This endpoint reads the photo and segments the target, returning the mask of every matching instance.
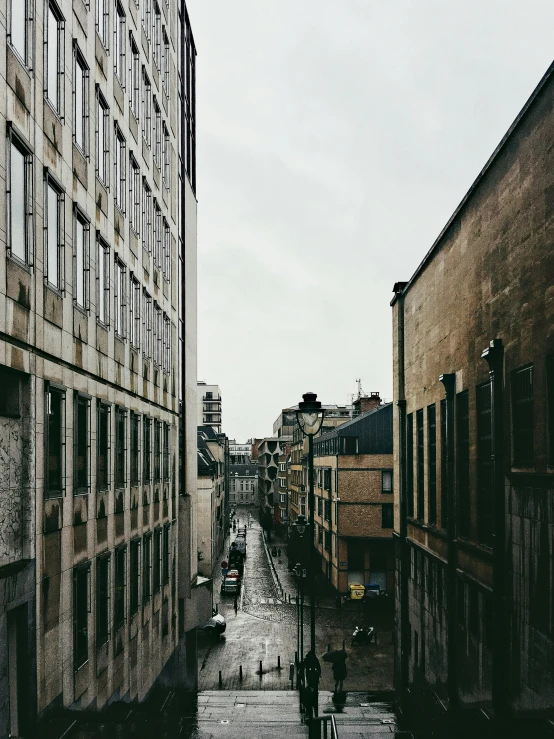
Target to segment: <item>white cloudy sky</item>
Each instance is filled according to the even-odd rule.
[[[393,282],[409,278],[554,58],[554,3],[548,0],[374,0],[186,0],[197,48],[197,125],[199,300],[199,378],[222,387],[224,431],[237,439],[269,435],[280,408],[298,401],[304,391],[314,390],[324,403],[346,403],[360,377],[365,391],[379,390],[384,398],[392,397],[390,298]]]

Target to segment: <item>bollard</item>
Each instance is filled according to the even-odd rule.
[[[260,680],[262,677],[262,660],[260,660],[259,664],[259,668]]]
[[[277,669],[280,670],[281,668],[281,662],[280,655],[278,656],[277,665]]]
[[[223,672],[219,671],[219,689],[223,688],[222,687],[222,673]]]
[[[240,665],[239,670],[239,679],[242,683],[243,677],[243,669],[242,665]]]
[[[298,665],[298,653],[299,652],[295,651],[295,664]]]
[[[291,689],[294,689],[294,664],[291,662],[289,665],[289,679],[291,683]]]
[[[331,651],[331,645],[332,644],[328,643],[328,651]]]
[[[343,638],[342,646],[343,652],[345,649],[345,641]]]

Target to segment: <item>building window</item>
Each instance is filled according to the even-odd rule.
[[[74,443],[73,447],[74,457],[74,489],[76,493],[88,493],[88,470],[89,448],[89,402],[87,398],[77,395],[75,399],[74,433],[73,438]]]
[[[161,528],[159,528],[154,531],[153,563],[153,592],[156,593],[161,589],[161,578],[162,556],[162,539],[163,533]]]
[[[131,291],[129,304],[130,306],[130,340],[133,347],[138,349],[140,340],[140,313],[141,291],[141,286],[137,278],[131,273]]]
[[[144,139],[149,147],[151,146],[152,122],[152,111],[151,107],[152,103],[151,94],[151,85],[144,65],[142,69],[142,130]]]
[[[152,534],[148,533],[143,538],[143,557],[142,566],[143,590],[142,588],[143,596],[143,608],[150,599],[152,591],[152,570]]]
[[[109,107],[97,86],[96,105],[96,176],[109,188]]]
[[[115,311],[114,315],[115,319],[115,332],[122,340],[126,335],[126,272],[125,266],[116,256],[115,261],[114,287],[115,297]]]
[[[162,160],[163,164],[162,173],[163,182],[166,190],[169,190],[170,184],[170,145],[169,132],[164,121],[162,127],[163,145]]]
[[[45,453],[46,470],[45,479],[45,497],[58,497],[63,494],[64,484],[64,466],[65,430],[64,426],[65,392],[48,386],[45,397],[45,409],[47,421],[46,425],[45,444],[46,448]]]
[[[141,182],[139,165],[131,153],[129,161],[129,170],[130,174],[129,179],[129,222],[131,230],[138,236],[140,232],[141,208]]]
[[[139,449],[140,427],[140,419],[138,414],[132,411],[131,410],[130,417],[130,469],[131,485],[137,486],[140,482],[139,475]]]
[[[154,266],[159,270],[162,266],[162,237],[163,233],[162,228],[162,216],[160,207],[155,197],[153,200],[153,236],[154,240],[153,247],[153,256]]]
[[[151,20],[152,4],[152,0],[144,0],[142,8],[142,25],[146,36],[149,41],[151,37]]]
[[[393,470],[383,470],[382,473],[382,491],[381,489],[382,494],[392,494],[393,490]]]
[[[448,521],[448,477],[447,454],[447,402],[444,397],[440,403],[440,430],[441,434],[440,438],[441,450],[441,527],[446,530]]]
[[[324,500],[324,517],[325,521],[330,521],[331,519],[331,501],[329,500]]]
[[[140,567],[140,539],[135,539],[130,542],[130,614],[133,615],[137,613],[139,608],[139,589]]]
[[[169,524],[165,524],[163,531],[163,559],[162,574],[163,584],[169,583],[169,578],[170,546],[170,528]]]
[[[424,519],[424,432],[424,426],[423,409],[416,411],[417,459],[417,517],[420,521]]]
[[[109,485],[109,479],[108,475],[109,465],[110,418],[110,410],[109,406],[99,403],[97,407],[97,446],[96,477],[97,491],[104,491],[108,489]]]
[[[428,477],[428,522],[432,525],[436,525],[437,521],[436,490],[436,405],[432,404],[427,407],[427,425]]]
[[[125,139],[119,127],[116,122],[114,129],[114,188],[115,204],[122,213],[125,213],[126,179],[126,144]]]
[[[407,502],[408,516],[413,518],[415,509],[414,502],[414,440],[413,417],[413,413],[409,413],[407,417],[406,448],[406,474]]]
[[[467,391],[456,395],[456,454],[457,476],[458,520],[458,531],[463,536],[468,536],[470,529],[470,460],[469,395]]]
[[[115,6],[114,35],[114,71],[123,89],[125,89],[126,50],[126,18],[123,8],[118,1]]]
[[[104,48],[108,51],[109,35],[109,0],[96,0],[96,17],[95,19],[96,31]]]
[[[44,231],[44,241],[45,253],[44,258],[45,274],[48,284],[56,290],[62,290],[63,241],[63,211],[64,197],[62,192],[48,175],[45,179]]]
[[[326,530],[325,530],[324,534],[325,544],[325,550],[330,553],[331,551],[331,544],[332,536],[330,532]]]
[[[107,642],[109,638],[109,592],[110,594],[109,584],[110,556],[106,555],[97,558],[96,563],[96,643],[98,648]]]
[[[164,481],[168,482],[170,478],[170,428],[169,424],[165,423],[163,425],[163,477]]]
[[[44,78],[45,96],[54,110],[60,115],[62,114],[63,84],[64,20],[63,16],[55,3],[51,0],[46,5],[44,40]]]
[[[76,43],[74,46],[73,81],[73,136],[74,142],[85,156],[88,152],[88,139],[87,134],[88,126],[89,104],[88,96],[89,74],[89,70],[84,57],[81,53]]]
[[[162,80],[162,87],[167,99],[169,96],[170,52],[169,40],[164,26],[162,34],[163,39]]]
[[[31,265],[31,246],[33,235],[32,223],[33,183],[32,157],[29,151],[19,141],[15,136],[10,135],[10,144],[9,175],[7,183],[8,225],[8,238],[9,254],[27,265]]]
[[[115,461],[116,466],[115,471],[115,487],[120,489],[125,487],[126,463],[126,410],[117,406],[116,411],[116,435],[115,440],[116,444]]]
[[[31,32],[32,28],[31,23],[31,0],[23,0],[21,3],[16,0],[11,0],[10,7],[8,40],[11,46],[16,52],[26,66],[30,67],[31,47]]]
[[[171,325],[169,317],[164,313],[163,320],[163,370],[165,374],[169,375],[171,371]]]
[[[493,477],[492,454],[492,422],[491,383],[489,382],[477,387],[476,398],[477,430],[477,519],[479,540],[486,545],[492,545],[493,529]]]
[[[525,467],[529,468],[534,466],[534,425],[533,402],[533,367],[529,366],[512,372],[512,427],[513,449],[513,466],[518,467]]]
[[[74,246],[73,259],[74,267],[73,271],[74,277],[73,298],[77,306],[86,309],[88,302],[88,284],[89,262],[89,223],[76,207],[74,210]]]
[[[394,522],[394,508],[392,503],[382,504],[382,528],[393,528]]]
[[[124,625],[125,619],[125,610],[126,556],[126,548],[123,546],[115,549],[115,565],[114,588],[114,632],[116,632]]]
[[[90,575],[89,564],[73,569],[73,629],[74,633],[73,646],[74,668],[78,669],[88,661],[88,615],[90,611],[89,594],[89,577]]]
[[[141,72],[139,50],[132,33],[129,34],[130,42],[131,61],[130,68],[130,104],[131,110],[136,120],[139,121],[140,101],[140,70]]]
[[[152,251],[152,199],[151,190],[147,182],[146,178],[143,178],[142,187],[142,239],[143,249],[150,255]]]
[[[155,482],[161,481],[161,425],[162,425],[160,421],[154,421],[154,478]]]
[[[151,419],[144,416],[143,421],[143,484],[149,484],[151,481]]]
[[[163,334],[162,311],[157,302],[154,302],[154,339],[155,343],[154,350],[154,361],[157,366],[162,367],[162,350]]]
[[[153,19],[153,36],[152,41],[153,53],[152,51],[153,60],[158,71],[161,71],[161,15],[158,3],[154,0],[153,7],[154,14]]]
[[[195,74],[195,70],[196,52],[190,26],[186,23],[185,30],[185,63],[184,86],[184,119],[185,137],[184,158],[185,170],[193,191],[196,191],[196,160],[195,137],[196,107],[195,87],[196,83]]]
[[[171,273],[171,237],[169,224],[164,217],[163,222],[163,276],[166,281],[170,283]]]
[[[96,260],[96,280],[97,318],[103,325],[107,326],[109,322],[109,290],[110,278],[109,255],[109,246],[98,237],[96,244],[97,259]]]
[[[143,354],[149,360],[152,356],[152,300],[150,295],[145,291],[143,291],[143,309],[142,313],[143,323]]]
[[[5,367],[0,367],[0,417],[17,418],[21,418],[20,400],[21,402],[21,382],[19,373]]]
[[[154,141],[153,156],[154,162],[160,172],[162,168],[162,135],[161,112],[155,95],[153,99],[154,127]]]
[[[322,512],[323,502],[321,497],[319,495],[317,498],[317,513],[320,518],[322,516]]]

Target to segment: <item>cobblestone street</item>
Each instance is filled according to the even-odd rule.
[[[202,638],[198,642],[199,690],[218,690],[220,671],[223,690],[290,690],[289,665],[294,659],[297,648],[297,609],[295,603],[288,603],[288,596],[294,597],[296,585],[294,577],[287,572],[285,552],[282,548],[281,564],[275,562],[276,580],[259,523],[253,522],[247,533],[247,555],[238,612],[234,613],[234,599],[232,595],[220,596],[221,575],[218,567],[214,581],[214,599],[227,622],[227,630],[219,642],[211,642]],[[348,674],[344,689],[355,691],[371,691],[391,690],[393,669],[392,636],[390,630],[378,630],[378,643],[350,648],[350,638],[355,625],[361,618],[353,603],[338,611],[323,599],[316,610],[317,618],[316,628],[317,652],[319,659],[329,648],[341,648],[344,640],[349,656],[347,663]],[[331,667],[322,661],[321,690],[332,690],[334,685]],[[306,598],[304,610],[304,650],[309,649],[309,606]],[[245,513],[239,513],[244,524]],[[262,675],[258,673],[262,661]],[[240,669],[241,664],[243,677],[241,682]],[[281,670],[277,669],[280,657]]]

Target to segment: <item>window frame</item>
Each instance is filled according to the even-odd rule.
[[[141,320],[141,313],[140,308],[141,304],[142,288],[141,284],[134,273],[130,271],[130,297],[129,301],[130,313],[129,319],[130,329],[129,331],[130,343],[133,348],[139,350],[140,348]]]
[[[73,668],[76,671],[83,667],[89,660],[89,652],[88,637],[90,629],[89,618],[91,611],[91,591],[90,562],[78,565],[73,568],[73,599],[72,603],[73,617]],[[79,628],[79,618],[77,612],[77,603],[81,589],[84,589],[86,604],[84,610],[79,609],[80,616],[84,616],[84,628]],[[84,575],[85,581],[84,587],[79,583],[79,579]],[[82,652],[77,650],[80,642],[83,646]],[[82,641],[79,641],[79,632],[85,632],[82,636]]]
[[[110,178],[109,174],[110,170],[110,108],[104,96],[101,91],[99,84],[96,84],[96,114],[95,137],[95,172],[96,176],[106,189],[110,190]],[[100,131],[102,131],[102,146],[100,146]],[[100,171],[100,163],[102,163],[102,171]],[[117,190],[117,179],[116,182],[116,192]]]
[[[159,172],[161,173],[162,167],[162,126],[161,109],[157,99],[156,95],[153,95],[152,104],[153,130],[154,135],[153,146],[153,160]]]
[[[73,437],[73,494],[76,495],[88,494],[90,487],[91,432],[90,413],[90,398],[80,393],[74,392],[74,414]],[[83,480],[79,480],[79,465],[78,461],[81,442],[79,424],[79,414],[81,409],[84,409],[85,419],[84,460],[84,471]]]
[[[53,383],[45,383],[44,396],[44,412],[45,416],[44,425],[44,499],[62,498],[65,494],[66,480],[66,434],[67,430],[66,409],[66,392],[65,388],[60,387]],[[52,456],[51,451],[52,437],[49,419],[52,402],[48,397],[55,394],[59,399],[60,426],[59,433],[59,447],[57,450],[59,453],[59,486],[51,487],[50,481],[51,477],[49,467],[49,461]]]
[[[108,492],[111,486],[111,477],[110,473],[111,467],[110,463],[111,443],[111,405],[97,400],[96,453],[96,489],[97,493],[104,492]],[[99,462],[102,456],[101,451],[102,440],[100,431],[101,427],[101,419],[104,415],[106,419],[106,436],[105,459],[105,484],[100,481],[99,466]]]
[[[129,67],[129,79],[130,83],[129,96],[130,110],[138,123],[140,118],[141,96],[140,92],[141,80],[141,74],[140,55],[139,48],[132,31],[129,31],[130,62]]]
[[[54,0],[49,0],[45,3],[44,18],[43,57],[43,86],[45,99],[59,118],[63,121],[64,105],[64,89],[65,45],[64,41],[65,33],[65,18],[58,5]],[[51,42],[50,31],[51,14],[56,21],[56,52],[54,57],[56,69],[55,76],[56,100],[53,100],[49,93],[50,89],[50,75],[49,62],[51,58],[49,53]]]
[[[109,329],[110,317],[110,247],[97,230],[96,241],[96,310],[97,321],[105,327]],[[99,277],[102,273],[102,278]],[[99,309],[102,308],[102,313]]]
[[[170,137],[168,128],[164,120],[162,123],[162,182],[168,192],[170,188]]]
[[[9,146],[8,167],[6,182],[7,219],[7,253],[10,258],[26,267],[32,267],[33,263],[34,217],[33,205],[34,199],[34,179],[33,156],[31,149],[15,132],[13,127],[9,124],[7,137]],[[23,193],[23,252],[23,256],[14,251],[13,240],[13,151],[14,147],[23,158],[23,171],[22,175]]]
[[[126,212],[126,140],[120,127],[117,121],[114,124],[114,204],[123,216]]]
[[[95,29],[99,39],[105,51],[109,52],[110,49],[109,44],[109,25],[110,15],[109,10],[110,4],[110,0],[96,0],[95,7]],[[102,28],[102,32],[100,32],[100,28]]]
[[[80,208],[74,204],[73,213],[73,301],[75,306],[82,311],[87,312],[89,305],[89,285],[90,259],[90,221]],[[81,271],[79,267],[78,246],[78,239],[77,237],[79,225],[83,228],[82,279],[82,291],[83,297],[82,302],[79,302],[78,291],[78,278]]]
[[[89,110],[89,93],[90,71],[86,61],[86,57],[82,53],[76,40],[73,40],[73,75],[72,84],[73,106],[73,124],[72,128],[73,136],[73,143],[85,158],[88,156],[89,146],[89,132],[88,128]],[[81,109],[78,115],[77,108],[78,104],[77,85],[77,67],[81,68],[82,76],[82,89],[81,91],[82,99]],[[82,143],[79,139],[77,125],[82,126]]]
[[[129,225],[132,232],[136,235],[137,239],[140,238],[141,224],[141,182],[140,167],[132,151],[129,153]]]
[[[110,638],[110,622],[111,600],[110,596],[111,582],[111,553],[109,552],[96,556],[96,646],[97,650],[109,642]],[[102,570],[105,566],[106,578],[104,590],[101,589],[100,575]],[[102,592],[104,592],[105,604],[101,613],[101,602]]]
[[[43,241],[44,254],[43,259],[43,271],[45,282],[49,288],[60,294],[64,294],[65,234],[64,222],[65,210],[65,191],[52,176],[48,169],[46,169],[44,179]],[[49,195],[50,190],[56,195],[57,222],[56,227],[56,243],[57,283],[52,282],[50,278],[50,215]]]
[[[127,298],[126,291],[127,267],[116,252],[114,255],[114,328],[116,336],[123,341],[127,338]]]
[[[114,63],[114,74],[121,86],[125,91],[126,81],[126,43],[127,39],[126,26],[126,14],[123,6],[119,0],[115,0],[114,6],[115,10],[114,15],[114,47],[113,51]]]
[[[126,620],[126,587],[127,553],[127,547],[125,544],[115,548],[114,553],[114,574],[113,621],[113,631],[115,635],[124,625]],[[120,586],[122,590],[122,594],[120,598],[118,596],[118,589]],[[117,606],[121,606],[120,610]]]
[[[532,362],[512,370],[510,374],[511,386],[510,391],[511,411],[510,415],[512,444],[512,467],[523,469],[533,469],[535,465],[535,421],[534,366]],[[530,396],[518,399],[517,394],[525,381],[525,374],[530,375],[527,384],[530,389]],[[527,414],[529,423],[523,426],[522,414]]]
[[[10,47],[17,57],[29,71],[32,71],[33,51],[33,17],[32,10],[33,4],[32,0],[23,0],[23,3],[18,3],[18,7],[23,6],[23,31],[24,35],[23,42],[23,50],[13,42],[13,5],[16,0],[11,0],[8,10],[8,19],[6,40]]]
[[[148,292],[143,287],[143,307],[142,314],[143,336],[143,356],[150,361],[152,357],[153,341],[152,343],[153,329],[153,303],[152,298]]]
[[[142,133],[148,148],[151,148],[152,138],[152,98],[151,83],[145,66],[142,64],[141,85],[142,94],[141,97],[141,107]]]
[[[127,484],[127,410],[124,406],[115,406],[115,450],[114,459],[115,467],[114,482],[116,490],[124,490]],[[120,440],[120,429],[118,421],[122,421],[123,435],[123,439]],[[120,442],[122,440],[122,447],[120,450]]]
[[[153,227],[152,220],[153,209],[152,196],[152,191],[147,179],[144,175],[142,178],[142,189],[141,193],[142,207],[142,243],[143,249],[148,255],[152,254],[152,241],[153,237],[152,228]]]

